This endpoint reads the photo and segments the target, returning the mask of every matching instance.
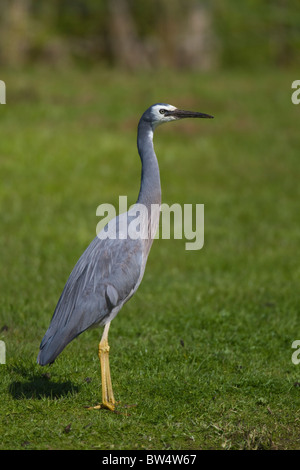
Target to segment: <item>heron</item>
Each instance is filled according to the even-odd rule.
[[[157,126],[167,122],[175,121],[185,118],[212,118],[213,116],[205,113],[181,110],[169,104],[157,103],[148,108],[141,117],[138,125],[137,146],[141,162],[141,176],[140,189],[137,201],[127,212],[120,214],[109,222],[94,239],[81,256],[72,271],[66,283],[53,314],[49,327],[41,342],[37,362],[42,366],[53,363],[56,358],[72,340],[89,328],[100,326],[104,327],[98,350],[101,371],[102,403],[89,408],[96,409],[104,408],[114,412],[116,404],[112,387],[109,359],[109,350],[108,335],[111,322],[116,316],[123,306],[134,294],[142,281],[148,257],[159,222],[161,199],[161,188],[159,167],[153,144],[153,133]],[[145,207],[147,216],[141,219],[140,236],[130,237],[127,230],[128,226],[136,216],[134,209],[137,205]],[[110,232],[117,235],[110,238]],[[156,206],[156,210],[149,210]]]

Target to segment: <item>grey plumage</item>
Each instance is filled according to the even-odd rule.
[[[87,329],[99,325],[104,325],[107,321],[111,321],[123,305],[132,295],[140,277],[142,261],[141,249],[139,241],[131,240],[119,240],[117,245],[110,239],[100,240],[97,236],[83,254],[75,266],[67,282],[59,300],[49,327],[41,343],[38,359],[39,364],[43,365],[53,362],[70,341]]]
[[[66,284],[58,302],[49,327],[41,343],[37,361],[41,366],[52,362],[72,340],[88,328],[109,323],[134,293],[142,280],[148,256],[159,221],[159,210],[153,213],[149,210],[143,229],[149,236],[145,238],[132,239],[121,236],[134,216],[130,214],[122,214],[110,222],[104,230],[116,229],[116,239],[107,238],[103,239],[96,237],[86,249],[76,264]],[[150,107],[142,116],[138,128],[138,149],[142,164],[141,186],[137,203],[142,204],[149,209],[153,203],[159,207],[161,200],[161,193],[159,169],[153,146],[153,132],[158,124],[186,117],[212,117],[205,114],[181,111],[170,105],[159,103]]]

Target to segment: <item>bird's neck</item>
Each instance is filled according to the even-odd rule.
[[[151,124],[146,121],[141,120],[138,127],[138,134],[137,141],[138,151],[141,159],[142,165],[141,183],[139,195],[137,203],[144,204],[149,210],[152,204],[156,204],[160,206],[161,202],[161,191],[159,167],[153,144],[153,130]]]

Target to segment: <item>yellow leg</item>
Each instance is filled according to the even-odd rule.
[[[102,391],[102,404],[91,408],[94,409],[106,408],[114,412],[115,406],[115,401],[113,393],[111,379],[109,361],[109,350],[110,348],[108,342],[108,333],[110,325],[110,322],[105,325],[103,334],[101,340],[99,344],[99,357],[101,369]]]

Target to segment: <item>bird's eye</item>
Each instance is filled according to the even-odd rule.
[[[160,114],[165,114],[166,110],[165,109],[161,109],[159,110]]]

